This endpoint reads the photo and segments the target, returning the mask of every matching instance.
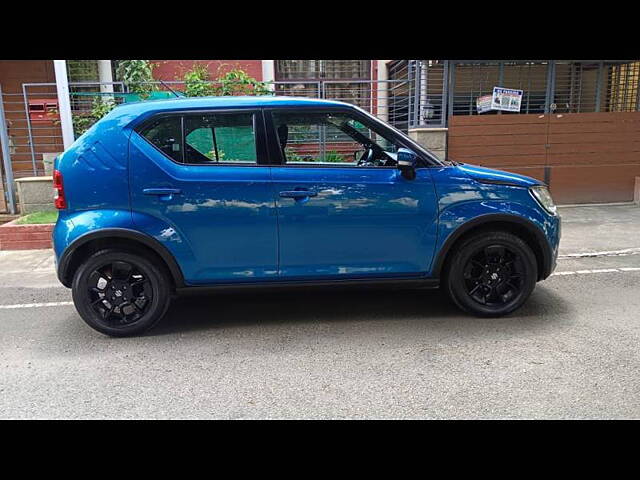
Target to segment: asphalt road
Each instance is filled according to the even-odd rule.
[[[523,418],[640,418],[640,271],[619,269],[640,266],[640,254],[626,256],[561,260],[558,271],[583,272],[554,276],[538,285],[527,305],[506,319],[478,319],[461,314],[439,291],[329,291],[234,294],[184,297],[175,302],[164,322],[146,336],[114,340],[88,328],[70,305],[10,308],[6,305],[70,301],[70,291],[43,280],[41,272],[21,274],[25,286],[32,275],[37,288],[0,284],[0,418]],[[585,270],[613,268],[614,272],[590,272]]]

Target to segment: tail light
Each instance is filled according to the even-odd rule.
[[[61,172],[58,170],[54,170],[53,175],[54,199],[54,204],[57,209],[66,209],[67,206],[66,201],[63,184],[63,178]]]

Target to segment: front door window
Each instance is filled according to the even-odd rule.
[[[278,141],[285,163],[292,165],[379,166],[391,167],[396,165],[397,146],[386,138],[346,113],[312,113],[274,112],[273,117]]]

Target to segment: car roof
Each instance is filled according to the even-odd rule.
[[[342,107],[355,108],[350,104],[337,101],[299,97],[277,96],[220,96],[216,97],[187,97],[126,103],[120,105],[112,111],[112,116],[139,116],[144,114],[156,112],[179,111],[192,109],[225,108],[240,108],[291,107]]]

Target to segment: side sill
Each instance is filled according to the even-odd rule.
[[[275,290],[293,288],[336,288],[359,287],[364,288],[368,287],[421,288],[431,289],[439,287],[440,281],[438,278],[398,278],[390,279],[387,278],[383,279],[356,279],[313,281],[289,281],[283,282],[277,281],[273,281],[254,283],[240,283],[187,286],[176,288],[176,294],[222,291],[269,290],[271,289]]]

